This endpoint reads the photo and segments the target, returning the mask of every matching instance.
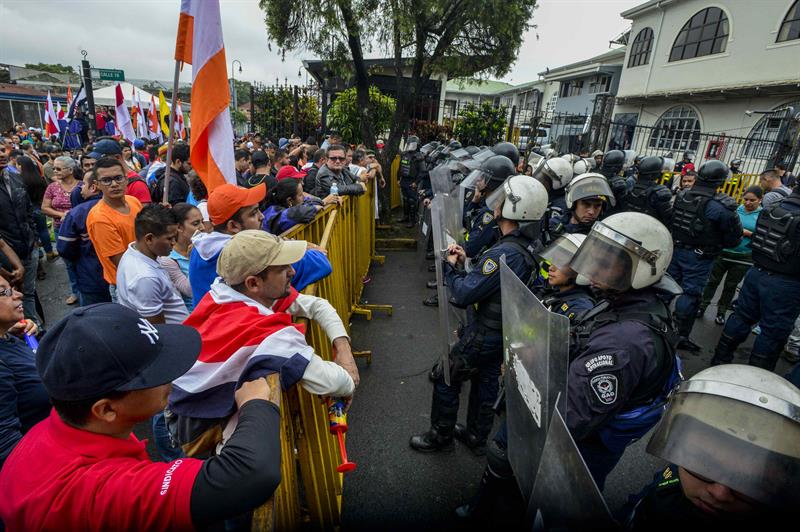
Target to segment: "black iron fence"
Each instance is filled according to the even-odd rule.
[[[250,129],[274,140],[294,134],[303,139],[320,132],[321,124],[321,91],[316,84],[302,85],[277,84],[269,86],[259,83],[254,83],[251,89],[250,114]]]

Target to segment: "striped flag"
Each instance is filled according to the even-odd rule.
[[[148,137],[151,139],[160,139],[161,135],[159,129],[159,123],[157,111],[157,106],[155,101],[155,97],[151,95],[151,100],[148,112]]]
[[[219,0],[182,0],[175,53],[176,61],[192,64],[192,118],[191,155],[192,167],[199,175],[209,191],[224,183],[236,183],[232,145],[233,133],[229,109],[230,93],[227,79],[225,49],[223,39]]]
[[[304,326],[293,323],[290,315],[284,312],[298,296],[294,289],[289,297],[276,301],[271,310],[253,303],[222,282],[216,282],[183,324],[198,329],[202,340],[202,348],[197,361],[190,370],[174,382],[169,401],[170,410],[178,415],[200,418],[224,418],[236,411],[234,393],[243,382],[278,372],[282,388],[286,390],[301,380],[314,353],[306,341]]]
[[[47,137],[60,133],[60,128],[58,122],[58,118],[52,102],[50,91],[48,91],[47,100],[45,111],[45,131]]]
[[[66,118],[69,121],[73,119],[79,106],[86,100],[86,93],[84,85],[82,84],[78,91],[76,96],[70,100],[69,107]],[[71,91],[68,91],[68,99],[71,98]]]
[[[140,98],[140,93],[133,88],[133,105],[134,115],[133,117],[135,122],[136,136],[139,138],[146,138],[148,130],[146,117]]]
[[[64,119],[65,114],[60,102],[57,102],[56,113],[57,118],[59,121]]]
[[[115,100],[115,124],[117,129],[124,138],[131,142],[136,138],[130,114],[125,103],[121,85],[119,83],[116,85]]]
[[[186,132],[184,124],[184,119],[180,99],[178,99],[176,105],[175,119],[176,123],[176,132],[181,140],[185,140],[186,136]]]

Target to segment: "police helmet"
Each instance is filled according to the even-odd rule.
[[[411,152],[415,152],[419,148],[420,142],[418,137],[414,135],[407,136],[405,147],[405,151]]]
[[[472,145],[465,147],[464,149],[472,156],[479,152],[480,150],[481,149],[476,146]]]
[[[479,169],[473,170],[465,181],[474,183],[479,190],[486,192],[491,192],[498,188],[506,179],[516,173],[516,169],[512,162],[506,157],[501,155],[494,155],[483,161]]]
[[[602,150],[596,150],[591,154],[591,158],[595,158],[599,156],[602,157],[604,154]]]
[[[595,160],[590,158],[586,158],[578,160],[574,163],[573,168],[573,174],[575,176],[590,172],[595,169],[596,165]]]
[[[659,178],[662,174],[665,164],[665,162],[663,158],[659,156],[648,156],[643,159],[639,165],[638,172],[639,180],[646,181],[653,181]]]
[[[623,170],[626,170],[632,167],[635,163],[636,159],[638,155],[637,155],[636,151],[632,150],[624,150],[624,155]]]
[[[567,185],[566,200],[568,209],[573,209],[576,202],[581,199],[599,199],[615,207],[616,200],[614,195],[610,188],[607,180],[602,174],[596,173],[586,173],[576,177]]]
[[[697,180],[702,182],[710,186],[716,187],[722,184],[729,177],[729,167],[719,160],[710,160],[701,165],[697,173]]]
[[[455,140],[451,140],[448,144],[448,148],[452,151],[463,148],[462,147],[462,145],[459,141]]]
[[[630,289],[640,289],[654,284],[659,281],[666,271],[672,257],[673,243],[670,232],[663,224],[653,217],[639,212],[620,212],[595,223],[570,264],[571,268],[588,279],[595,285],[604,290],[620,292]]]
[[[491,194],[487,198],[486,203],[487,207],[494,210],[501,206],[501,215],[504,219],[522,222],[532,222],[541,220],[545,213],[548,203],[548,194],[544,186],[538,181],[526,175],[516,175],[508,178]]]
[[[560,190],[567,186],[573,177],[573,169],[571,163],[563,158],[552,158],[545,161],[533,176],[543,175],[550,179],[553,190]]]
[[[579,160],[580,160],[580,157],[574,154],[570,153],[565,154],[560,157],[570,163],[570,165],[572,165]]]
[[[507,157],[513,163],[515,167],[519,162],[519,152],[516,146],[509,142],[499,142],[491,148],[493,152],[497,155],[501,155]]]
[[[440,145],[437,141],[433,141],[426,144],[421,147],[420,152],[426,157]]]
[[[737,167],[737,168],[741,167],[743,163],[743,159],[739,158],[736,158],[730,162],[730,167]]]
[[[695,152],[692,150],[686,150],[683,155],[683,160],[690,161],[688,162],[693,162],[695,158]]]
[[[667,409],[647,446],[647,452],[676,464],[694,476],[721,484],[756,501],[781,510],[797,510],[800,490],[800,390],[773,372],[757,367],[735,364],[725,364],[703,370],[684,382],[672,396]]]
[[[539,254],[540,259],[549,263],[561,270],[569,267],[570,263],[587,236],[579,233],[565,233],[559,237]]]
[[[611,150],[604,155],[600,173],[607,176],[616,175],[622,170],[625,163],[625,154],[619,150]]]

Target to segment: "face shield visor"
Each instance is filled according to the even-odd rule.
[[[460,148],[450,152],[450,156],[455,159],[463,159],[471,157],[469,153],[466,149]]]
[[[475,153],[472,158],[480,164],[487,159],[495,155],[495,154],[490,148],[485,148]]]
[[[434,143],[429,143],[421,147],[420,152],[425,156],[427,156],[438,146]]]
[[[596,198],[603,200],[613,207],[616,203],[615,197],[606,179],[602,177],[587,176],[585,178],[573,180],[568,187],[567,198],[566,198],[568,206],[574,207],[576,202],[581,199]]]
[[[664,160],[664,164],[662,170],[662,172],[673,172],[676,164],[675,160],[671,158],[664,157],[663,160]]]
[[[496,189],[487,196],[486,200],[486,204],[489,209],[493,211],[500,209],[506,200],[510,201],[515,204],[522,199],[519,196],[515,195],[512,189],[509,177]]]
[[[540,258],[559,269],[563,270],[570,267],[570,263],[578,250],[578,246],[566,237],[562,236],[557,239],[540,253]]]
[[[796,420],[800,415],[795,405],[778,397],[747,387],[731,383],[700,380],[689,380],[682,383],[678,392],[673,395],[670,404],[647,446],[647,452],[679,466],[700,480],[719,483],[750,498],[772,507],[796,510],[800,484],[800,424]]]
[[[594,225],[570,264],[570,268],[586,278],[595,286],[603,290],[608,290],[620,292],[630,289],[639,268],[648,268],[652,275],[656,275],[657,253],[642,247],[639,242],[633,240],[598,221]]]
[[[406,151],[416,151],[419,146],[419,141],[417,140],[412,140],[408,142],[407,142],[405,146]]]
[[[637,156],[637,152],[630,150],[624,150],[624,155],[623,170],[626,170],[630,168],[635,164]]]

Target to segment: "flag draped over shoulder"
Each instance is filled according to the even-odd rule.
[[[219,0],[182,0],[175,54],[175,59],[192,65],[192,112],[191,158],[192,166],[205,184],[209,192],[219,185],[236,182],[232,145],[233,133],[229,109],[230,93],[227,78],[225,52],[222,31]]]
[[[223,283],[215,283],[183,324],[197,329],[202,339],[202,349],[197,361],[189,371],[174,382],[169,402],[169,409],[177,415],[207,419],[225,418],[236,411],[234,393],[243,382],[278,372],[283,390],[290,388],[301,379],[313,354],[313,349],[306,343],[304,326],[292,323],[291,316],[277,308],[275,312],[245,298]]]

